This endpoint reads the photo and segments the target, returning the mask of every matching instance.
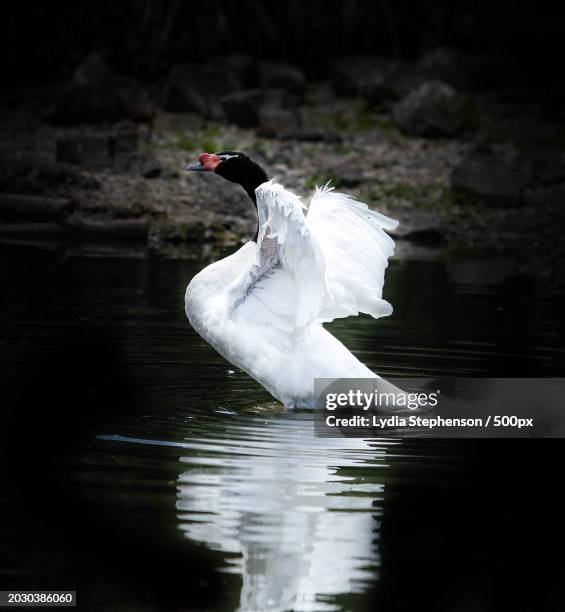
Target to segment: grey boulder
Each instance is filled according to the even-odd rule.
[[[430,81],[422,84],[394,105],[392,115],[394,121],[401,130],[410,135],[424,137],[452,137],[461,133],[465,127],[464,117],[466,101],[457,91],[450,86],[439,81]]]

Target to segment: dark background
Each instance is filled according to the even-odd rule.
[[[527,1],[507,2],[398,2],[353,0],[349,2],[295,1],[266,3],[257,1],[225,2],[210,0],[203,2],[152,2],[148,0],[128,0],[118,3],[96,3],[79,0],[73,2],[43,3],[21,2],[12,4],[2,15],[2,58],[5,69],[2,86],[31,85],[68,77],[80,61],[92,50],[98,50],[121,74],[150,79],[163,75],[174,64],[203,60],[228,53],[249,53],[258,58],[290,61],[299,65],[310,75],[317,76],[327,60],[349,53],[373,53],[397,59],[412,60],[439,46],[448,46],[490,60],[482,67],[487,71],[499,70],[497,76],[500,84],[510,81],[543,95],[563,91],[563,79],[559,67],[562,58],[565,18],[558,4]],[[503,71],[495,64],[505,62]]]
[[[16,110],[31,106],[38,114],[48,87],[68,81],[77,66],[94,50],[121,76],[134,79],[150,89],[167,76],[173,66],[231,53],[247,53],[256,58],[289,61],[302,68],[310,80],[325,78],[330,60],[349,54],[367,53],[413,62],[435,48],[446,46],[465,54],[471,93],[491,91],[508,100],[534,100],[539,116],[561,124],[565,107],[564,59],[565,17],[555,3],[523,2],[362,2],[291,1],[270,3],[255,1],[153,2],[146,0],[100,3],[77,0],[73,2],[12,2],[2,8],[0,23],[2,108]],[[453,479],[403,495],[400,481],[385,510],[381,543],[386,579],[374,594],[378,610],[495,611],[510,605],[513,610],[561,610],[565,607],[563,550],[562,445],[560,441],[515,441],[467,442],[465,452],[469,459]],[[88,563],[105,566],[131,590],[144,582],[152,582],[155,609],[180,609],[187,584],[199,581],[190,569],[208,573],[198,556],[190,568],[184,551],[167,551],[154,541],[150,547],[134,546],[125,534],[109,538],[106,521],[61,483],[57,440],[87,438],[104,416],[98,413],[99,398],[92,399],[90,422],[82,422],[74,413],[75,399],[89,383],[85,373],[103,361],[101,397],[113,397],[119,387],[126,394],[137,385],[125,380],[118,356],[103,341],[85,338],[83,360],[77,357],[78,346],[64,346],[46,358],[46,365],[30,375],[24,391],[4,413],[3,464],[18,466],[5,475],[26,506],[33,508],[36,497],[50,500],[40,517],[45,533],[54,530],[70,542],[88,519],[93,529],[84,543],[82,579],[87,581]],[[35,473],[39,484],[32,497],[25,480]],[[0,588],[9,588],[9,576],[0,576]],[[61,371],[72,384],[59,386]],[[429,547],[435,547],[434,564],[429,563]],[[56,409],[45,413],[45,403],[55,403]],[[48,537],[40,546],[51,545]]]

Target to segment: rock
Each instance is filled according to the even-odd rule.
[[[546,186],[565,181],[565,152],[561,149],[550,147],[529,147],[527,151],[527,161],[532,168],[533,180],[537,186]]]
[[[279,136],[279,134],[283,133],[290,128],[296,127],[298,123],[298,118],[297,113],[291,110],[282,108],[275,106],[262,105],[259,108],[258,116],[259,128],[258,132],[261,136],[270,138]]]
[[[228,120],[235,124],[245,128],[254,127],[259,124],[259,106],[263,98],[263,93],[258,89],[250,89],[245,91],[241,91],[225,97],[222,100],[222,106]]]
[[[55,105],[44,118],[52,124],[65,126],[113,122],[128,118],[140,122],[152,122],[156,112],[155,105],[143,87],[133,80],[118,77],[97,53],[91,53],[76,69],[72,81]]]
[[[223,218],[230,217],[244,222],[256,220],[256,213],[247,195],[239,185],[226,181],[213,173],[202,172],[186,173],[186,182],[194,202],[199,203]]]
[[[523,198],[525,205],[540,208],[546,206],[563,206],[565,203],[565,182],[542,187],[527,189],[524,193]]]
[[[419,87],[428,80],[425,75],[422,69],[418,64],[406,62],[398,62],[390,71],[386,77],[386,84],[387,90],[391,92],[391,97],[395,99],[400,99]]]
[[[220,70],[211,66],[192,64],[174,67],[166,83],[163,98],[163,108],[168,111],[179,112],[194,112],[206,117],[216,118],[220,107],[220,99],[226,95],[237,90],[239,86],[237,79],[228,69]]]
[[[461,91],[467,90],[469,86],[467,74],[467,66],[464,57],[457,50],[445,47],[438,47],[423,57],[419,63],[420,72],[425,76],[426,80],[437,80],[445,83]]]
[[[223,98],[221,102],[225,113],[228,120],[241,127],[249,128],[258,126],[261,122],[261,116],[266,117],[271,113],[272,115],[272,109],[289,109],[294,105],[294,101],[288,93],[280,89],[254,89],[234,93]],[[271,108],[271,112],[266,110]]]
[[[165,84],[164,91],[162,95],[162,105],[165,110],[175,112],[193,112],[204,115],[207,110],[207,105],[205,97],[194,84],[190,76],[186,72],[177,67],[173,69],[169,78]]]
[[[263,88],[279,88],[296,93],[302,93],[306,84],[306,79],[304,73],[294,65],[280,62],[268,62],[266,61],[259,64],[259,85]]]
[[[359,172],[350,170],[350,171],[338,173],[335,177],[336,186],[350,188],[355,187],[361,184],[364,180],[363,175]]]
[[[338,188],[343,187],[348,188],[355,187],[361,184],[365,179],[361,171],[357,167],[346,165],[342,166],[336,166],[328,169],[325,174],[332,179],[332,185]]]
[[[53,239],[54,238],[60,239],[72,234],[72,232],[62,224],[54,222],[36,222],[14,223],[7,223],[3,222],[0,226],[0,235],[13,237],[42,239],[47,238]]]
[[[179,221],[162,220],[152,223],[149,229],[148,242],[155,244],[164,242],[175,243],[200,243],[209,240],[210,234],[203,222],[185,222]]]
[[[438,81],[431,81],[425,83],[410,93],[394,106],[392,115],[394,121],[400,129],[411,135],[423,137],[452,137],[462,132],[465,126],[465,111],[466,101],[452,87]]]
[[[85,237],[102,239],[106,238],[111,239],[119,238],[122,239],[141,240],[146,241],[148,232],[146,221],[141,219],[107,220],[83,220],[71,218],[66,224],[67,227],[77,234]]]
[[[116,95],[120,98],[122,106],[124,110],[124,118],[129,119],[135,122],[144,123],[152,126],[155,120],[157,113],[157,106],[154,99],[148,93],[146,89],[136,82],[131,80],[121,80],[116,88]]]
[[[397,228],[389,232],[392,236],[418,242],[429,244],[435,244],[443,240],[444,230],[441,218],[436,213],[429,211],[412,209],[406,216],[400,215],[399,224]]]
[[[257,67],[255,59],[251,55],[243,54],[231,54],[223,56],[219,56],[211,59],[207,62],[207,66],[217,71],[222,71],[231,75],[231,77],[237,81],[237,89],[240,90],[254,87],[257,82]]]
[[[94,168],[106,167],[113,164],[117,171],[158,177],[160,166],[154,157],[148,154],[138,153],[138,133],[135,124],[126,124],[119,125],[110,132],[92,133],[80,133],[68,135],[58,139],[56,143],[56,161]]]
[[[56,161],[92,167],[103,167],[109,165],[111,161],[109,142],[107,135],[93,134],[84,135],[80,134],[77,135],[67,136],[57,139],[56,144]]]
[[[282,130],[276,135],[279,140],[295,140],[307,142],[322,142],[338,144],[344,141],[341,135],[335,132],[331,132],[327,130],[321,129],[302,127],[298,127],[296,128],[286,129]]]
[[[84,85],[97,82],[108,82],[115,78],[115,74],[102,57],[96,52],[91,52],[75,70],[73,77],[74,82],[78,85]]]
[[[0,159],[0,191],[24,194],[38,194],[65,193],[73,189],[99,189],[101,185],[97,178],[82,172],[74,165],[53,162],[33,157],[24,157]]]
[[[261,90],[255,89],[235,93],[224,97],[222,100],[222,106],[229,121],[241,127],[247,128],[256,126],[259,122],[259,106],[263,97]]]
[[[364,89],[359,93],[373,103],[381,103],[402,98],[429,81],[440,81],[458,90],[465,90],[469,87],[465,63],[462,57],[457,51],[446,48],[439,48],[424,56],[420,62],[406,62],[386,60],[379,57],[377,62],[369,63],[358,68],[358,80]],[[370,75],[365,83],[367,76],[363,77],[364,73]]]
[[[115,160],[114,167],[115,171],[120,173],[136,175],[140,175],[146,178],[156,178],[160,176],[162,169],[161,164],[152,152],[135,152],[118,156]]]
[[[139,162],[140,166],[140,174],[145,178],[151,179],[159,177],[161,173],[162,169],[161,163],[159,161],[152,153],[144,153],[141,158]]]
[[[122,153],[130,153],[138,150],[139,142],[139,136],[137,128],[135,124],[124,124],[115,126],[110,135],[109,140],[110,156],[114,157]]]
[[[127,116],[122,100],[114,89],[99,86],[95,84],[85,84],[72,87],[66,92],[46,117],[47,122],[57,125],[67,126],[90,123],[115,122]]]
[[[160,177],[162,179],[168,180],[179,179],[181,175],[179,171],[177,169],[169,167],[164,167],[161,172]]]
[[[46,121],[55,125],[68,126],[84,124],[112,123],[127,118],[141,122],[151,122],[154,118],[156,110],[154,105],[143,88],[133,82],[121,80],[106,82],[94,82],[71,86],[48,113],[45,117]]]
[[[0,194],[0,218],[4,221],[58,221],[64,219],[72,212],[73,206],[72,200],[67,198],[55,198],[39,196],[12,194]]]
[[[450,179],[452,188],[457,191],[477,196],[494,205],[519,205],[522,201],[524,191],[531,180],[531,169],[523,159],[510,157],[486,148],[478,148],[471,152],[454,168]]]
[[[402,98],[428,81],[441,81],[458,89],[467,88],[467,82],[463,59],[456,51],[440,47],[427,55],[418,63],[403,62],[371,55],[362,55],[344,56],[333,61],[330,65],[330,78],[336,92],[340,94],[363,97],[373,104],[387,104],[391,101]]]
[[[343,95],[364,97],[373,103],[390,100],[394,95],[389,82],[389,77],[397,67],[397,63],[387,59],[369,55],[342,56],[330,63],[330,80],[335,91],[339,94]]]

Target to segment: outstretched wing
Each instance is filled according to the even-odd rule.
[[[393,307],[382,298],[385,270],[388,264],[388,258],[394,254],[394,240],[383,231],[397,228],[398,222],[368,208],[366,204],[357,201],[350,196],[338,193],[327,185],[321,189],[317,187],[310,204],[306,221],[307,225],[321,249],[325,262],[328,297],[318,316],[321,321],[330,321],[336,318],[356,315],[360,312],[366,313],[376,318],[390,315]]]
[[[256,195],[259,223],[259,231],[256,256],[229,289],[232,311],[235,315],[265,323],[271,328],[290,333],[303,329],[314,321],[328,299],[324,260],[321,251],[306,222],[300,199],[273,181],[268,181],[257,188]]]

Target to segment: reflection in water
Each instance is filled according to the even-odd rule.
[[[257,418],[243,426],[234,424],[222,443],[209,439],[191,441],[186,445],[194,452],[181,458],[187,469],[179,475],[177,507],[182,528],[188,538],[225,553],[229,571],[241,573],[243,580],[239,610],[340,610],[331,600],[332,595],[363,592],[376,575],[379,558],[375,539],[376,515],[385,485],[365,478],[360,470],[372,466],[384,466],[384,448],[396,441],[379,442],[356,439],[314,438],[311,416],[285,415],[266,426],[263,419]]]
[[[97,440],[86,442],[69,455],[64,480],[95,518],[88,532],[104,533],[110,523],[140,543],[132,555],[160,540],[163,550],[183,551],[165,563],[161,555],[149,556],[133,563],[133,568],[146,567],[146,576],[161,576],[161,582],[145,580],[143,597],[124,607],[137,610],[197,609],[199,585],[187,586],[194,550],[182,536],[218,552],[200,561],[218,563],[223,570],[242,577],[241,593],[237,577],[222,575],[224,609],[259,610],[357,610],[365,608],[362,596],[375,580],[398,595],[396,576],[404,576],[392,559],[413,559],[413,537],[422,537],[419,525],[407,530],[397,528],[420,516],[421,495],[436,496],[427,516],[441,537],[446,516],[435,519],[444,499],[432,485],[452,475],[453,453],[443,446],[411,446],[410,441],[315,438],[310,413],[246,414],[242,410],[270,399],[252,379],[232,368],[191,330],[184,316],[183,297],[187,281],[208,262],[158,256],[144,251],[127,253],[86,249],[75,251],[0,245],[3,262],[0,291],[6,298],[0,306],[0,368],[10,386],[32,364],[40,367],[62,337],[73,339],[72,359],[82,365],[92,359],[90,338],[106,334],[119,354],[125,376],[118,379],[121,394],[95,412]],[[554,297],[541,298],[532,279],[509,277],[512,262],[432,260],[422,254],[402,256],[403,245],[399,243],[399,255],[391,262],[385,297],[395,305],[394,317],[376,322],[367,316],[335,321],[330,329],[369,367],[385,376],[560,376],[564,368],[562,304]],[[82,561],[65,547],[54,563],[53,540],[41,524],[26,520],[5,486],[0,493],[17,509],[3,539],[3,551],[14,549],[5,567],[28,588],[30,576],[47,576],[43,583],[53,586],[55,576],[70,576]],[[430,533],[419,548],[419,563],[437,568],[437,551],[447,551],[438,564],[448,571],[458,546]],[[116,609],[100,605],[99,584],[114,588],[104,564],[87,564],[80,593],[92,590],[92,610]],[[106,363],[85,372],[95,391],[103,387]],[[126,577],[114,584],[121,599],[129,587]],[[107,559],[106,539],[91,548]],[[175,590],[175,607],[160,605]],[[385,492],[387,496],[382,532],[379,523]],[[388,562],[388,567],[380,566],[378,543]],[[69,376],[62,362],[51,367]],[[77,509],[77,524],[83,526],[83,517]],[[42,308],[38,311],[37,296],[42,295]]]

